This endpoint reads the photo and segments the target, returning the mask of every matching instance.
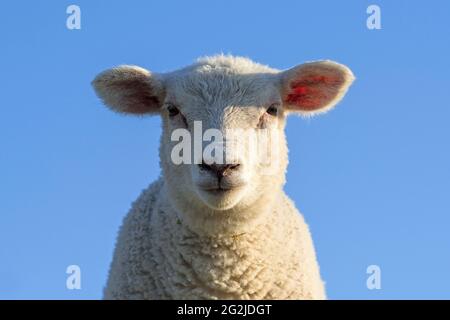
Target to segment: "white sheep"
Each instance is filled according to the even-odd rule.
[[[284,134],[285,118],[290,113],[310,115],[327,111],[341,99],[354,79],[352,72],[346,66],[330,61],[321,61],[302,64],[285,71],[276,70],[241,57],[219,55],[200,59],[191,66],[169,73],[157,74],[135,66],[120,66],[99,74],[93,82],[97,94],[111,109],[120,113],[141,115],[160,113],[163,125],[159,154],[163,176],[144,190],[127,215],[120,230],[104,296],[107,299],[325,299],[325,292],[308,227],[293,203],[283,191],[288,151]],[[237,128],[252,131],[267,129],[279,134],[268,143],[276,151],[271,170],[264,170],[268,165],[253,161],[250,154],[237,154],[233,161],[220,162],[201,154],[202,160],[178,164],[173,159],[173,150],[181,141],[174,141],[172,134],[177,129],[185,129],[194,136],[195,121],[200,121],[203,129],[214,128],[225,134]]]

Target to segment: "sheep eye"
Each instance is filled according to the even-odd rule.
[[[277,116],[278,114],[278,104],[272,104],[266,111],[269,115],[273,116]]]
[[[173,117],[179,114],[180,113],[178,109],[179,108],[177,108],[173,105],[169,105],[167,108],[169,115],[169,117]]]

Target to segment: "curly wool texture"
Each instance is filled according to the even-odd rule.
[[[307,226],[291,201],[284,194],[280,194],[277,203],[263,223],[255,228],[253,232],[234,235],[201,236],[193,232],[182,223],[168,202],[163,181],[159,180],[143,191],[126,218],[121,229],[105,294],[105,299],[324,299],[325,295],[309,231]]]

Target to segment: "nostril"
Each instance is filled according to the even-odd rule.
[[[222,165],[214,164],[208,165],[207,163],[203,162],[198,166],[203,170],[212,172],[219,176],[223,176],[230,172],[230,171],[235,170],[241,165],[239,164],[230,164]]]
[[[200,165],[199,163],[199,167],[204,170],[212,170],[214,169],[210,166],[212,165],[209,165],[204,162],[203,161]]]
[[[232,171],[236,170],[240,165],[241,164],[228,164],[226,165],[220,166],[221,168],[216,173],[220,176],[226,176],[232,174]]]
[[[216,163],[209,164],[202,162],[199,166],[202,170],[209,171],[213,172],[214,173],[218,174],[222,172],[223,172],[223,167],[225,167],[225,166],[214,164]]]

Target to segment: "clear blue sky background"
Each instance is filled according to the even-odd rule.
[[[137,64],[155,71],[169,71],[190,63],[198,56],[223,52],[246,56],[278,68],[287,68],[307,60],[331,59],[350,65],[357,78],[343,102],[329,114],[312,119],[289,118],[287,130],[290,158],[286,190],[303,213],[311,227],[329,297],[335,299],[450,298],[450,152],[449,148],[450,86],[450,3],[446,1],[247,1],[122,1],[7,1],[0,7],[0,298],[20,298],[95,299],[101,297],[118,228],[132,201],[159,173],[157,150],[160,132],[160,121],[157,117],[140,119],[113,114],[101,105],[90,86],[90,81],[99,71],[120,64]],[[374,2],[382,9],[382,30],[371,31],[366,28],[366,7]],[[66,290],[66,266],[78,264],[82,270],[82,290]],[[372,264],[380,265],[382,272],[382,290],[366,289],[366,267]],[[78,4],[82,11],[82,30],[66,29],[66,6]]]

